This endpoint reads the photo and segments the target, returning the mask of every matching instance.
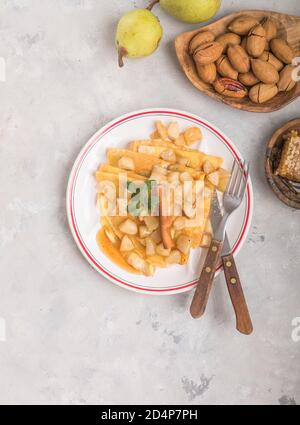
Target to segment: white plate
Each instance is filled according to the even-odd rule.
[[[199,144],[199,148],[207,153],[224,157],[224,167],[230,169],[234,158],[241,159],[241,155],[231,141],[225,136],[212,124],[192,114],[180,111],[167,109],[151,109],[131,113],[121,117],[109,123],[97,132],[84,147],[77,158],[70,175],[67,191],[67,208],[68,218],[72,234],[81,252],[88,262],[101,274],[115,284],[134,291],[149,294],[178,294],[189,290],[193,288],[199,276],[205,256],[207,250],[199,249],[193,250],[189,263],[185,266],[175,266],[165,269],[158,269],[153,277],[147,277],[131,274],[120,268],[104,255],[99,248],[96,241],[96,235],[100,227],[98,210],[96,206],[96,189],[95,172],[101,164],[106,163],[106,153],[108,148],[124,148],[130,140],[147,138],[152,131],[156,120],[166,122],[177,120],[182,128],[190,126],[200,126],[203,133],[203,141]],[[253,196],[251,179],[249,182],[247,190],[242,206],[232,215],[228,225],[228,235],[235,254],[239,252],[246,238],[251,223],[253,207]],[[217,274],[221,271],[220,265]]]

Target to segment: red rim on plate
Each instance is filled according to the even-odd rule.
[[[80,250],[92,266],[105,277],[119,285],[138,292],[154,294],[165,294],[180,293],[192,288],[198,282],[196,281],[172,288],[159,289],[155,288],[154,289],[141,287],[129,283],[113,275],[103,268],[101,264],[92,256],[81,237],[76,221],[76,215],[74,209],[74,195],[77,177],[84,159],[96,143],[109,131],[127,121],[139,118],[145,116],[163,114],[163,115],[189,119],[206,128],[216,135],[221,142],[225,144],[232,154],[238,160],[242,159],[239,153],[220,131],[207,122],[202,120],[191,114],[180,111],[165,109],[154,109],[152,110],[144,110],[126,115],[109,123],[100,130],[89,140],[80,153],[75,162],[70,175],[67,191],[67,209],[69,224],[74,238]],[[244,218],[243,226],[237,241],[233,247],[233,254],[237,253],[249,230],[253,207],[252,196],[252,185],[250,178],[247,188],[247,206]],[[220,265],[218,272],[223,268]]]

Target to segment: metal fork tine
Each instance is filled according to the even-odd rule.
[[[230,185],[231,187],[232,178],[235,166],[235,160],[234,160],[231,171],[229,180],[226,187],[225,193],[229,193]]]
[[[246,162],[244,167],[243,180],[243,184],[242,184],[238,195],[239,199],[243,199],[248,182],[249,176],[249,172],[250,166],[249,162]]]
[[[236,162],[235,179],[234,186],[232,190],[232,195],[234,196],[238,182],[240,174],[240,163],[241,162],[237,161]]]
[[[225,193],[232,194],[235,186],[236,180],[236,176],[237,162],[235,159],[233,165],[231,173],[231,176]]]
[[[247,184],[249,169],[248,163],[240,161],[235,161],[232,168],[232,174],[227,188],[223,196],[223,202],[224,214],[223,219],[218,225],[214,235],[215,239],[219,241],[223,241],[224,239],[227,220],[233,211],[234,211],[239,207],[242,202],[244,196],[245,190]]]
[[[241,187],[241,185],[243,178],[244,173],[245,161],[239,161],[238,173],[237,180],[234,190],[234,191],[233,195],[238,197]]]

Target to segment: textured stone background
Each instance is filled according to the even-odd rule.
[[[263,162],[266,142],[277,127],[290,119],[299,117],[299,100],[281,111],[267,115],[252,114],[230,109],[198,93],[182,74],[175,58],[173,41],[176,34],[194,27],[173,20],[157,7],[156,11],[165,29],[164,39],[158,52],[150,58],[127,63],[122,71],[118,69],[113,43],[115,25],[121,14],[131,8],[145,4],[147,0],[51,0],[0,0],[0,56],[6,59],[7,82],[0,82],[0,281],[0,313],[2,332],[6,323],[6,342],[0,341],[0,403],[158,403],[291,404],[300,403],[300,344],[291,339],[293,317],[300,317],[300,252],[299,211],[294,211],[280,203],[270,191],[264,179]],[[225,132],[251,161],[256,204],[252,231],[237,261],[254,322],[256,332],[250,337],[244,337],[235,332],[235,321],[223,277],[217,280],[206,316],[201,322],[191,320],[188,313],[191,294],[161,298],[140,296],[115,287],[92,270],[80,255],[69,233],[65,210],[65,192],[68,175],[73,162],[82,146],[99,127],[119,115],[136,109],[158,106],[179,108],[198,114],[213,122]],[[299,0],[232,0],[224,1],[218,16],[246,7],[271,9],[292,14],[299,13]]]

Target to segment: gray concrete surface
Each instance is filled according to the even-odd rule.
[[[300,404],[300,341],[292,337],[292,320],[300,315],[300,252],[299,211],[293,211],[279,202],[270,190],[264,178],[263,162],[266,142],[277,127],[300,114],[298,100],[281,111],[267,115],[252,114],[230,109],[198,93],[183,75],[176,61],[173,46],[174,36],[193,27],[176,21],[157,8],[165,33],[160,49],[151,58],[128,62],[123,70],[118,70],[113,42],[116,22],[123,12],[146,3],[142,0],[51,0],[0,0],[0,56],[6,61],[6,82],[0,82],[0,366],[0,403],[99,404],[105,403],[276,404]],[[65,189],[70,168],[80,149],[94,132],[109,120],[132,110],[157,106],[183,109],[200,115],[216,124],[235,142],[243,154],[252,161],[252,175],[255,193],[255,208],[252,232],[237,260],[255,326],[255,333],[247,338],[235,332],[235,321],[223,277],[218,279],[205,318],[201,321],[192,321],[187,313],[192,294],[170,297],[149,297],[133,294],[110,284],[89,267],[75,246],[67,225],[65,207]],[[299,0],[224,1],[218,16],[247,7],[271,9],[292,14],[299,14]]]

